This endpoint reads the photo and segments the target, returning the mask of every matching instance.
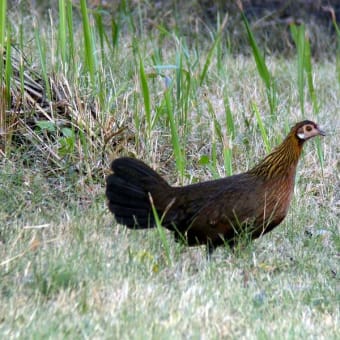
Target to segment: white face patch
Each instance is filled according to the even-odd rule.
[[[305,134],[301,132],[302,133],[297,133],[297,137],[300,139],[304,140],[305,138]]]

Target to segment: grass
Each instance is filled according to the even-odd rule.
[[[80,204],[66,209],[52,201],[46,203],[53,206],[54,217],[44,217],[44,213],[28,212],[21,219],[11,223],[11,235],[7,235],[1,248],[1,259],[9,259],[21,252],[22,255],[2,266],[1,277],[1,333],[8,337],[113,337],[132,338],[202,337],[213,338],[226,336],[255,337],[317,337],[337,338],[339,318],[338,312],[337,259],[334,253],[337,234],[337,218],[329,213],[328,209],[298,190],[299,199],[295,200],[288,219],[280,229],[236,254],[232,254],[225,249],[220,249],[208,263],[201,249],[181,249],[169,236],[168,240],[173,264],[168,264],[167,255],[156,229],[148,232],[130,232],[121,227],[112,227],[112,219],[107,213],[102,194],[89,204],[85,215]],[[305,236],[308,221],[313,232],[327,228],[329,234]],[[27,193],[17,190],[18,199]],[[40,191],[38,180],[33,191]],[[296,230],[302,219],[304,225]],[[44,228],[37,227],[47,222]]]
[[[25,63],[2,68],[7,83],[12,84],[12,99],[22,99],[19,111],[12,101],[10,111],[1,106],[1,143],[5,140],[0,167],[0,338],[222,338],[339,338],[339,275],[338,268],[340,245],[338,218],[339,200],[338,173],[339,143],[338,106],[339,83],[334,60],[316,62],[297,68],[297,58],[285,59],[268,56],[264,60],[253,35],[250,45],[257,50],[255,57],[232,56],[231,46],[225,47],[222,27],[228,27],[227,17],[211,36],[211,40],[189,41],[159,25],[149,31],[143,28],[143,12],[136,18],[131,15],[126,1],[107,30],[105,12],[89,10],[83,1],[78,11],[67,1],[59,0],[59,19],[68,24],[52,26],[38,16],[35,27],[24,17],[8,16],[12,40],[25,51]],[[168,232],[161,229],[134,232],[117,225],[107,209],[104,194],[104,178],[111,158],[132,154],[152,165],[173,184],[186,184],[245,171],[281,140],[295,122],[307,118],[318,121],[329,134],[319,142],[307,142],[298,170],[294,199],[286,220],[271,233],[235,252],[220,247],[208,262],[203,247],[188,249],[176,243]],[[38,84],[44,88],[45,97],[35,102],[30,99]],[[14,58],[17,52],[4,37],[6,49]],[[268,95],[275,82],[275,102]],[[260,70],[270,76],[268,85]],[[305,72],[307,81],[297,81]],[[80,20],[70,20],[76,13]],[[313,99],[310,92],[312,79]]]

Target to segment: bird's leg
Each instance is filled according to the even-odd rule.
[[[210,240],[209,242],[208,240],[206,247],[206,258],[209,262],[211,260],[211,256],[213,253],[215,249],[215,247]]]

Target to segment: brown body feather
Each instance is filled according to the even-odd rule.
[[[252,238],[256,238],[271,230],[283,220],[287,213],[293,192],[296,169],[304,141],[317,135],[325,135],[314,122],[304,121],[295,125],[283,142],[252,169],[244,173],[216,180],[180,187],[172,187],[153,170],[142,162],[131,158],[121,158],[114,161],[111,166],[114,173],[107,178],[107,186],[106,193],[109,203],[109,208],[115,215],[118,222],[124,224],[129,228],[143,229],[153,227],[154,221],[149,196],[151,194],[153,203],[159,215],[164,215],[163,226],[174,232],[177,240],[185,240],[188,245],[208,244],[212,250],[216,246],[226,243],[233,247],[239,235],[245,231]]]

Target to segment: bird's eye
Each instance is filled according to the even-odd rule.
[[[306,131],[310,132],[312,129],[313,128],[309,125],[306,126]]]

